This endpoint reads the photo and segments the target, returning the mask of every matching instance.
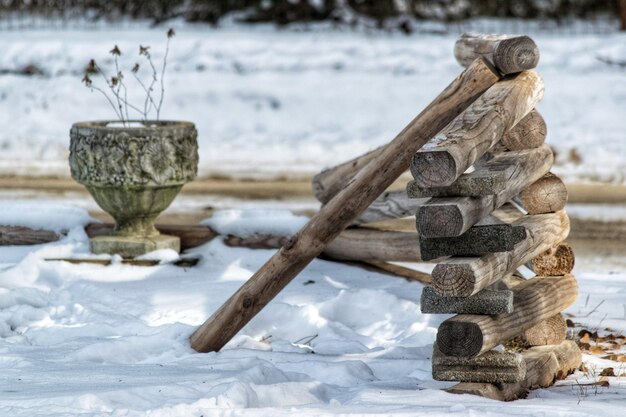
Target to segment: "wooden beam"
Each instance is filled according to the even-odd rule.
[[[571,274],[561,277],[536,277],[514,287],[514,304],[512,313],[493,316],[471,315],[458,315],[446,320],[440,325],[437,335],[437,346],[444,355],[467,357],[475,357],[488,351],[500,344],[505,342],[542,321],[552,317],[561,312],[575,302],[578,292],[578,286],[575,279]]]
[[[556,315],[540,322],[523,332],[523,337],[526,343],[531,346],[556,345],[560,344],[566,339],[567,333],[567,326],[565,318],[560,313]]]
[[[395,191],[388,191],[384,193],[378,198],[362,213],[358,217],[353,223],[355,225],[360,225],[392,219],[414,216],[419,207],[427,202],[430,198],[410,198],[404,190],[399,190]]]
[[[411,165],[411,172],[419,186],[424,188],[449,186],[502,138],[503,134],[514,126],[531,111],[543,96],[544,88],[542,79],[533,71],[526,71],[497,83],[486,92],[425,146],[414,154]]]
[[[554,212],[558,211],[564,208],[568,199],[568,193],[565,185],[559,177],[549,172],[522,190],[519,195],[519,201],[526,211],[530,214],[538,214]]]
[[[433,198],[419,207],[416,216],[417,229],[420,235],[426,238],[459,236],[492,212],[510,200],[523,189],[534,182],[550,170],[553,162],[553,153],[546,144],[538,148],[503,153],[494,158],[513,167],[504,190],[494,195],[474,198],[468,197],[449,197]]]
[[[574,341],[567,340],[558,345],[543,346],[533,347],[521,353],[526,367],[526,376],[523,381],[516,383],[493,384],[489,383],[459,383],[448,389],[447,392],[458,394],[471,394],[502,401],[512,401],[526,397],[531,389],[544,388],[553,385],[555,380],[563,379],[576,370],[582,364],[582,353]]]
[[[385,231],[370,229],[346,229],[324,249],[323,255],[333,260],[393,262],[422,262],[420,251],[418,234],[414,232]],[[229,235],[224,240],[225,245],[258,249],[281,248],[288,242],[289,236],[260,235],[247,237],[241,237]]]
[[[295,235],[203,324],[190,338],[191,346],[200,352],[218,351],[320,253],[409,167],[411,156],[430,139],[498,80],[497,74],[482,60],[477,60],[445,89],[433,102],[402,130],[390,144],[355,176],[350,184],[334,197]]]
[[[538,255],[554,246],[565,239],[569,232],[569,219],[564,211],[556,213],[526,216],[517,221],[512,225],[525,227],[528,236],[511,251],[491,254],[480,257],[454,257],[441,261],[434,269],[432,273],[432,286],[439,295],[460,297],[472,295],[512,273],[518,268]]]
[[[354,176],[370,162],[379,156],[385,147],[381,146],[365,154],[346,162],[331,168],[324,170],[312,178],[312,191],[317,200],[324,204],[326,203],[347,186]]]
[[[482,56],[495,66],[501,74],[511,74],[535,68],[538,63],[540,55],[539,50],[535,42],[527,36],[484,34],[478,34],[464,33],[456,42],[454,48],[454,54],[458,63],[466,68],[477,57]]]
[[[0,226],[0,246],[11,246],[34,245],[48,243],[56,241],[60,239],[61,235],[49,230],[35,229],[19,226],[4,226]]]
[[[535,148],[544,144],[547,134],[547,126],[545,120],[538,111],[532,110],[529,114],[524,117],[515,127],[504,134],[500,143],[510,150],[518,150]]]

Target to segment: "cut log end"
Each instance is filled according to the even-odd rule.
[[[464,264],[459,265],[453,264],[438,264],[433,270],[431,275],[432,287],[438,295],[445,297],[468,297],[478,292],[475,285],[475,274],[468,265]]]
[[[566,339],[567,331],[567,326],[566,321],[561,314],[558,314],[545,320],[526,330],[523,334],[524,339],[528,345],[533,346],[556,345],[561,343]]]
[[[462,234],[464,230],[464,216],[458,206],[454,205],[440,205],[435,204],[431,205],[424,205],[419,207],[416,217],[416,225],[419,235],[425,238],[436,238],[443,237],[458,236]]]
[[[411,172],[417,185],[422,188],[449,186],[458,178],[457,168],[457,164],[453,156],[446,150],[438,151],[421,151],[416,153],[413,158],[411,166]]]
[[[537,275],[548,276],[557,276],[569,274],[573,269],[575,265],[575,257],[572,247],[568,244],[563,242],[555,247],[548,250],[535,257],[531,262],[532,271]]]
[[[501,142],[504,147],[511,151],[515,151],[540,147],[545,141],[547,134],[547,126],[545,121],[539,112],[533,110],[526,116],[514,127],[510,130],[502,137]]]
[[[559,177],[551,173],[548,173],[520,192],[519,198],[522,205],[529,214],[540,214],[554,212],[558,211],[564,208],[568,199],[568,193],[565,185]]]
[[[494,63],[500,72],[504,74],[511,74],[535,68],[538,64],[540,55],[538,47],[530,37],[526,36],[519,36],[501,40],[498,44],[494,52],[493,57]]]
[[[440,326],[437,335],[436,343],[439,350],[445,355],[452,356],[475,357],[480,353],[483,345],[483,334],[480,326],[474,323],[468,322],[445,321]]]

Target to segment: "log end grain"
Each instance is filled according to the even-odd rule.
[[[436,339],[437,348],[445,355],[452,356],[461,356],[470,358],[478,355],[483,347],[483,333],[481,328],[476,323],[446,320],[439,327]]]
[[[536,148],[544,144],[547,134],[547,126],[545,121],[539,112],[533,110],[503,136],[500,142],[510,151]]]
[[[573,269],[575,265],[575,258],[573,250],[569,244],[563,242],[554,248],[548,250],[535,257],[531,262],[532,271],[537,275],[548,276],[557,276],[569,274]]]
[[[526,343],[531,346],[557,345],[565,341],[567,333],[567,326],[566,321],[560,313],[543,321],[524,331],[523,336]]]
[[[551,173],[547,173],[535,182],[520,192],[519,197],[521,203],[525,210],[530,214],[540,214],[554,212],[558,211],[564,208],[568,199],[568,193],[565,185],[559,177]]]
[[[458,177],[457,172],[457,163],[454,157],[446,150],[440,149],[438,150],[422,150],[417,152],[413,157],[410,169],[417,185],[422,188],[437,187],[442,187],[451,185]]]
[[[493,60],[495,65],[500,72],[504,74],[511,74],[535,68],[538,64],[540,56],[539,50],[535,42],[529,36],[518,36],[500,40],[493,53]]]
[[[430,204],[421,205],[416,214],[416,228],[421,237],[428,238],[437,238],[442,237],[457,236],[461,235],[464,229],[464,216],[458,205],[446,204],[448,205]]]

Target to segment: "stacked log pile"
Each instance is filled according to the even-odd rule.
[[[455,393],[471,393],[501,400],[513,400],[525,396],[529,389],[551,385],[556,379],[566,376],[581,364],[581,353],[575,343],[566,339],[566,324],[561,312],[575,301],[579,289],[572,274],[574,259],[571,247],[563,242],[569,232],[569,221],[564,209],[568,194],[562,181],[551,172],[553,154],[545,143],[546,129],[544,120],[534,108],[543,95],[542,81],[536,73],[528,68],[536,65],[538,59],[525,57],[526,68],[512,65],[516,51],[514,45],[498,56],[511,74],[488,90],[413,157],[411,169],[414,179],[407,187],[408,198],[432,197],[416,210],[416,223],[422,257],[426,260],[444,257],[434,268],[430,286],[423,291],[421,305],[422,313],[457,314],[440,324],[433,354],[433,376],[436,380],[461,382],[448,390]],[[504,41],[519,45],[535,44],[530,39],[492,36],[464,36],[456,43],[455,56],[462,65],[481,54],[491,53],[491,59],[498,69],[502,69],[495,60],[499,42]],[[519,353],[495,348],[520,335],[526,349]],[[529,281],[513,276],[517,269],[526,265],[537,275]],[[503,206],[497,213],[499,224],[482,220]],[[520,210],[507,205],[512,201]]]

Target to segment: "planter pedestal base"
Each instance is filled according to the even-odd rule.
[[[131,258],[142,255],[149,252],[160,249],[172,249],[180,253],[180,240],[177,236],[161,235],[149,238],[145,238],[118,236],[98,236],[91,239],[90,244],[91,252],[95,254],[118,254],[125,258]]]

